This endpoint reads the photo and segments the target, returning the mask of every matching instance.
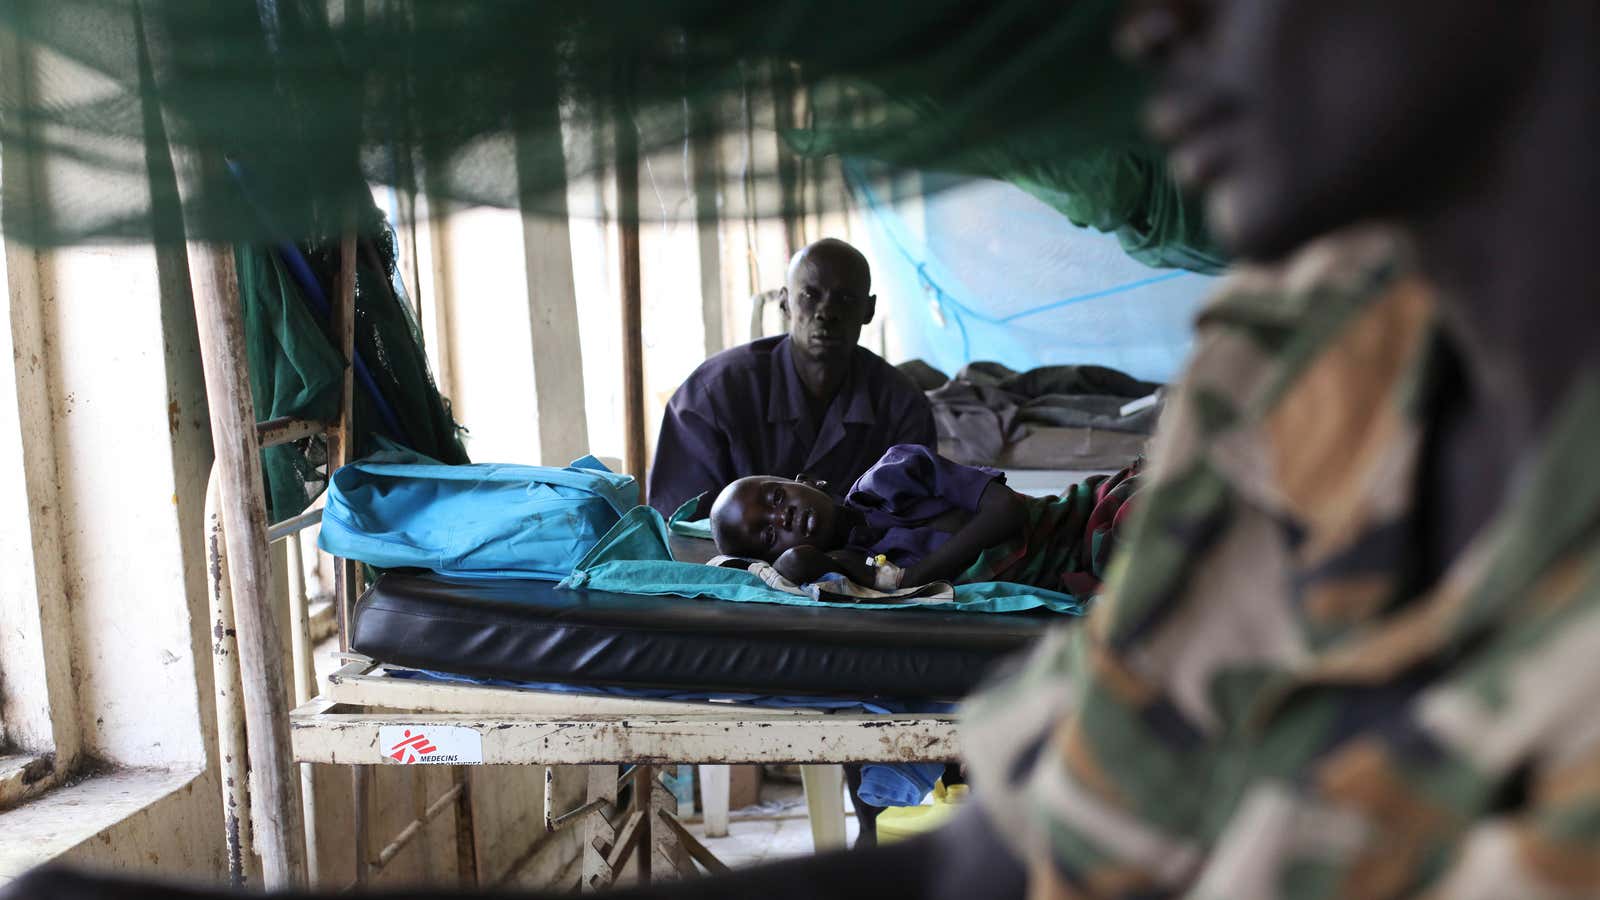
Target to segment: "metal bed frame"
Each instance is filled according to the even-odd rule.
[[[396,668],[350,653],[348,664],[330,676],[322,695],[294,710],[290,717],[296,761],[361,765],[394,764],[392,732],[421,735],[466,731],[473,735],[483,764],[583,765],[589,768],[587,797],[575,811],[557,814],[550,790],[545,793],[544,821],[547,833],[578,825],[584,827],[582,885],[587,889],[611,884],[636,846],[651,849],[638,857],[640,877],[695,876],[694,862],[715,873],[726,868],[678,822],[677,802],[655,777],[655,765],[800,762],[815,843],[820,850],[844,846],[842,784],[837,763],[861,761],[935,761],[955,758],[955,724],[949,715],[847,715],[800,709],[771,709],[724,703],[697,703],[583,695],[394,678]],[[626,808],[617,806],[616,762],[632,763],[633,798]],[[651,784],[648,794],[637,786],[641,779]]]

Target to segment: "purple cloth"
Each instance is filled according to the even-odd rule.
[[[922,445],[894,445],[854,483],[843,502],[863,515],[867,524],[851,530],[847,545],[866,554],[883,553],[898,566],[908,566],[918,562],[949,539],[950,533],[930,527],[930,522],[955,509],[975,514],[988,484],[998,479],[1004,484],[1004,475],[995,469],[957,464]]]
[[[820,422],[812,421],[802,384],[794,370],[788,336],[761,339],[717,354],[700,365],[674,394],[665,411],[649,480],[649,502],[667,517],[686,501],[706,491],[716,491],[737,478],[752,475],[794,476],[804,471],[827,482],[836,495],[854,481],[895,444],[934,445],[937,437],[930,403],[909,379],[866,348],[855,347],[850,372]]]

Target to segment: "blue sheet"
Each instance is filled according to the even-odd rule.
[[[415,567],[464,578],[520,577],[559,580],[638,502],[638,487],[631,477],[612,473],[591,456],[564,468],[490,464],[449,466],[410,452],[385,451],[338,469],[331,480],[318,544],[329,553],[382,568]]]

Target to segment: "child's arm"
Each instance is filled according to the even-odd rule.
[[[953,579],[973,564],[985,550],[1017,535],[1025,526],[1026,506],[1022,497],[998,480],[990,482],[982,494],[978,509],[972,518],[929,555],[905,570],[901,583],[908,586]]]
[[[905,571],[901,583],[910,586],[954,578],[976,561],[983,551],[1012,537],[1023,529],[1025,518],[1025,503],[1019,495],[996,479],[984,489],[977,512],[936,550]],[[826,553],[809,545],[789,549],[775,561],[774,566],[785,578],[797,584],[809,583],[827,572],[840,572],[862,586],[873,586],[875,573],[863,561],[844,551]]]
[[[859,553],[840,550],[831,552],[825,552],[807,544],[786,550],[773,564],[775,569],[788,580],[798,585],[812,582],[829,572],[839,572],[859,584],[871,586],[873,582],[873,570],[867,566]]]

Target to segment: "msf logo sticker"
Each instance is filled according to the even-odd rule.
[[[429,742],[424,733],[418,733],[414,737],[409,729],[404,732],[405,739],[390,748],[386,753],[393,759],[404,764],[413,764],[417,762],[420,756],[437,753],[437,747]]]
[[[474,765],[483,763],[482,734],[469,727],[436,725],[432,726],[408,726],[383,726],[379,728],[377,744],[385,764],[414,765]]]

